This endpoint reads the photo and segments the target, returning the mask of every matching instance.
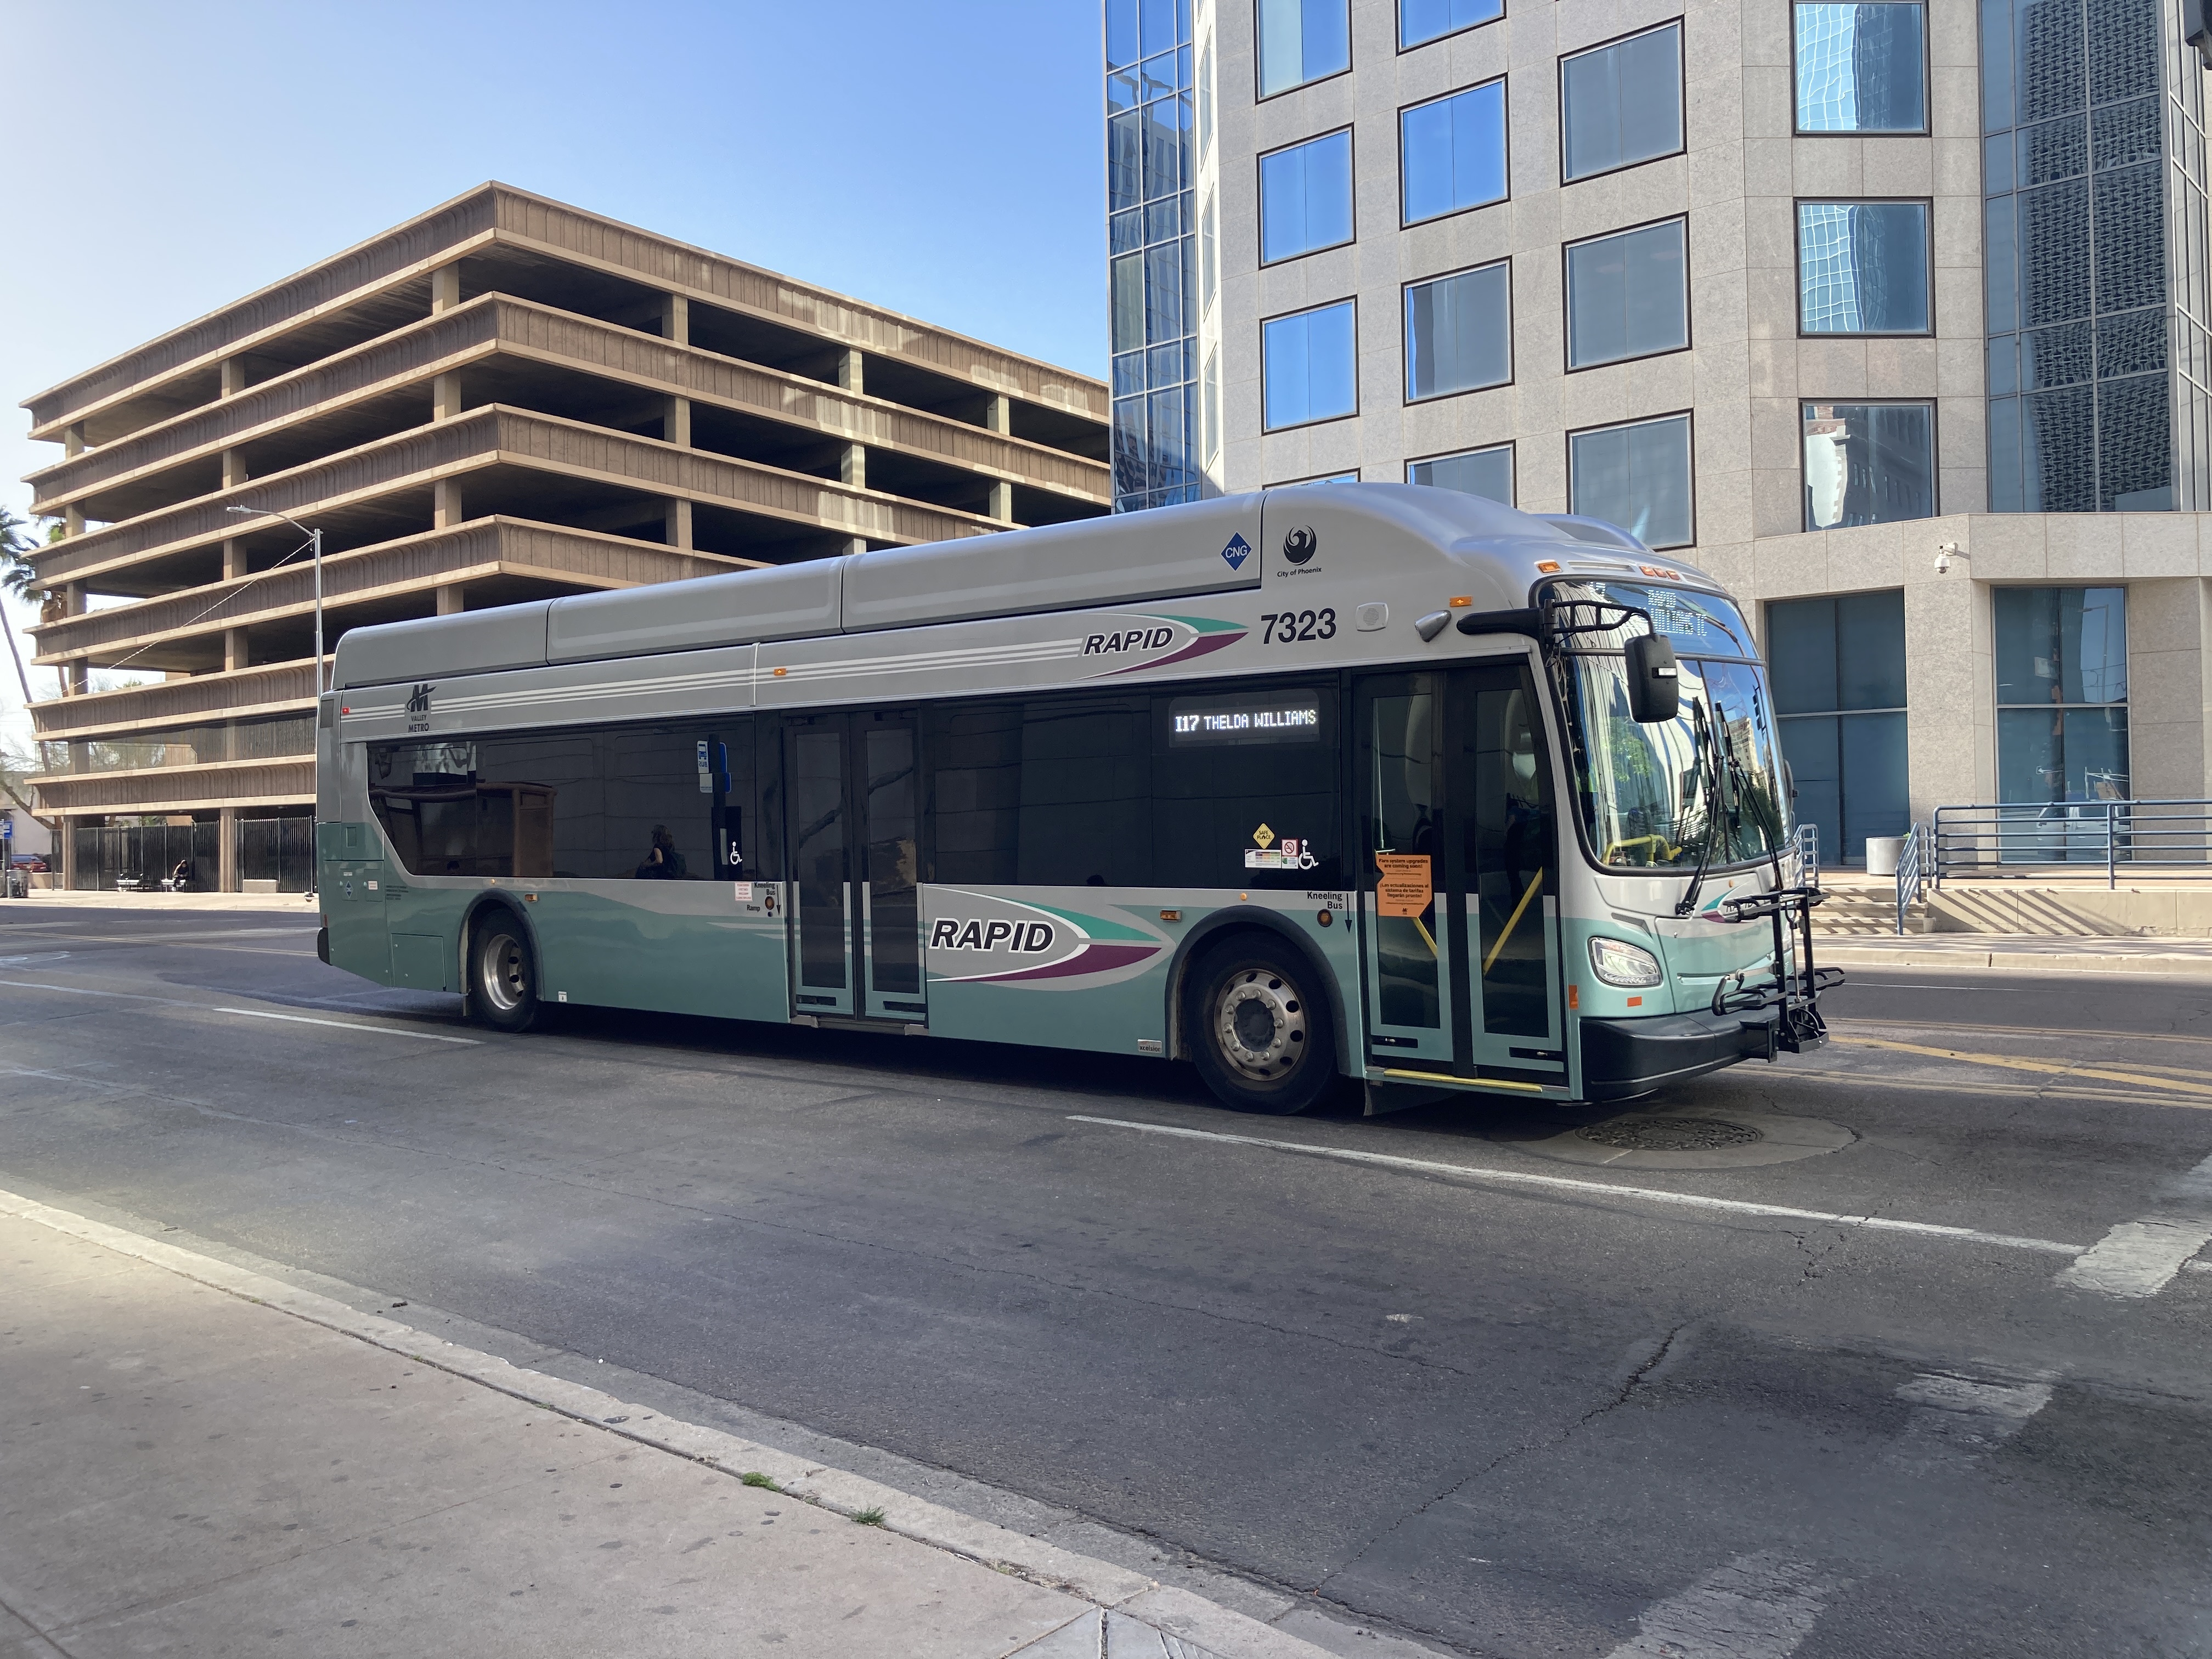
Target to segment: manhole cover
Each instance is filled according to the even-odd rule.
[[[1750,1145],[1765,1139],[1760,1130],[1741,1124],[1708,1119],[1667,1116],[1625,1117],[1576,1129],[1577,1137],[1610,1147],[1644,1152],[1703,1152]]]

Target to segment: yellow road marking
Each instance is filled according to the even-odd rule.
[[[2008,1068],[2052,1075],[2064,1074],[2212,1097],[2212,1085],[2193,1084],[2160,1077],[2087,1066],[2075,1062],[1966,1052],[1869,1037],[1858,1036],[1838,1040],[1843,1046],[1858,1046],[1958,1061],[1967,1064]]]
[[[1804,1070],[1790,1073],[1786,1082],[1847,1085],[1864,1089],[1978,1095],[2012,1099],[2072,1100],[2112,1103],[2156,1104],[2163,1108],[2212,1111],[2212,1100],[2166,1096],[2153,1100],[2139,1091],[2091,1087],[2010,1085],[1986,1083],[1896,1079],[1873,1073]],[[1782,1088],[1784,1079],[1769,1085],[1746,1077],[1738,1080],[1762,1088]]]
[[[2176,1034],[2055,1028],[1984,1025],[1963,1027],[1986,1035],[2028,1038],[2081,1036],[2115,1041],[2212,1045],[2212,1036],[2191,1036]],[[1861,1030],[1958,1030],[1962,1027],[1936,1025],[1926,1022],[1839,1018],[1827,1021],[1830,1030],[1841,1033]]]

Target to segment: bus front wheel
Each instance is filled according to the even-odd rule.
[[[524,927],[503,909],[494,909],[481,915],[473,930],[471,957],[472,999],[477,1014],[486,1024],[501,1030],[521,1031],[532,1026],[538,1012],[534,954]]]
[[[1326,1002],[1310,994],[1314,971],[1295,950],[1265,935],[1245,933],[1208,949],[1192,971],[1189,1015],[1190,1048],[1200,1075],[1214,1095],[1236,1110],[1289,1115],[1306,1110],[1319,1100],[1335,1079],[1333,1030]]]

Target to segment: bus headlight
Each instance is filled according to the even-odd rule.
[[[1661,984],[1664,975],[1654,954],[1635,945],[1601,937],[1592,937],[1588,944],[1591,966],[1600,980],[1611,986],[1627,988],[1648,988]]]

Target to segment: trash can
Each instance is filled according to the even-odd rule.
[[[1866,871],[1869,876],[1896,876],[1905,838],[1902,836],[1868,837],[1865,843]]]

